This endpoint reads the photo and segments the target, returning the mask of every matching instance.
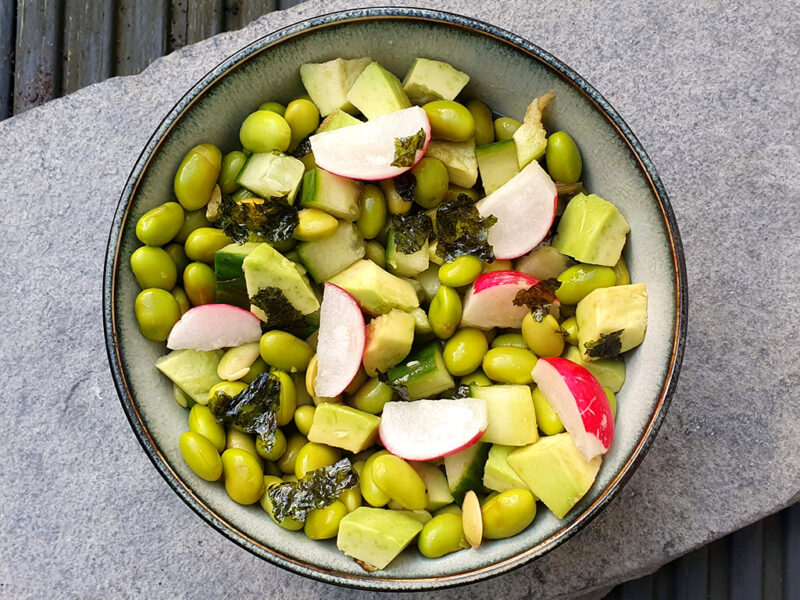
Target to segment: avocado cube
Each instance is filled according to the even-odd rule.
[[[545,154],[547,143],[546,132],[542,123],[542,112],[547,105],[554,97],[554,92],[548,92],[542,96],[535,99],[527,107],[523,123],[514,133],[512,138],[516,145],[518,165],[521,169],[534,160],[538,160]]]
[[[208,392],[213,386],[222,381],[217,372],[219,362],[224,353],[222,350],[202,351],[187,349],[173,351],[157,360],[155,366],[176,385],[193,399],[196,403],[204,405],[208,404]]]
[[[320,133],[334,130],[349,126],[362,124],[362,121],[342,110],[338,109],[325,117],[316,131],[316,133]]]
[[[374,444],[377,438],[380,418],[376,416],[341,404],[327,403],[321,403],[316,407],[311,427],[308,433],[308,441],[344,449],[350,452],[358,453]]]
[[[552,245],[563,254],[573,257],[579,262],[614,267],[619,260],[626,240],[626,235],[630,230],[629,224],[614,205],[594,194],[588,195],[581,193],[572,198],[565,209]]]
[[[297,252],[301,261],[313,279],[318,283],[322,283],[330,277],[338,273],[364,256],[366,249],[365,243],[355,224],[351,223],[340,222],[333,235],[325,239],[300,243],[297,248]]]
[[[513,451],[518,449],[518,447],[505,445],[493,444],[490,449],[487,461],[484,468],[483,483],[485,487],[493,491],[502,492],[511,489],[529,489],[527,484],[522,480],[510,466],[507,461],[508,455]]]
[[[499,188],[520,171],[517,160],[517,150],[514,140],[505,140],[476,148],[475,152],[480,174],[484,189],[487,195]]]
[[[647,325],[647,309],[648,297],[645,283],[633,284],[596,289],[583,298],[576,307],[579,346],[584,360],[592,361],[603,356],[593,357],[587,353],[587,343],[596,342],[604,336],[609,336],[618,332],[619,347],[617,353],[625,352],[643,342]]]
[[[530,387],[526,385],[501,385],[479,386],[471,386],[471,396],[486,400],[488,426],[481,439],[484,442],[515,446],[521,446],[535,442],[538,438],[538,431]]]
[[[423,525],[419,520],[399,511],[362,506],[343,517],[340,523],[337,538],[337,547],[347,555],[367,565],[368,570],[385,568],[390,562],[404,550],[422,529]]]
[[[584,359],[579,348],[574,346],[568,346],[564,353],[563,357],[585,368],[600,382],[601,386],[609,388],[612,392],[617,393],[622,387],[626,378],[626,367],[623,357],[612,359],[599,359],[588,361]]]
[[[394,308],[409,311],[419,306],[419,301],[413,286],[406,281],[389,273],[370,260],[363,259],[355,262],[329,279],[330,283],[334,284],[342,288],[353,296],[364,311],[373,316],[390,312]]]
[[[444,62],[422,58],[416,58],[412,66],[403,81],[403,88],[412,103],[418,105],[441,99],[448,100],[454,100],[459,93],[469,81],[469,76]]]
[[[593,484],[600,467],[602,459],[598,456],[587,462],[579,452],[569,432],[543,437],[533,444],[515,450],[508,455],[507,462],[538,498],[554,513],[557,518],[562,519],[586,493]]]
[[[323,63],[307,63],[300,66],[300,77],[312,101],[317,107],[323,117],[339,110],[354,111],[354,107],[346,99],[347,94],[361,73],[372,60],[368,57],[347,60],[339,58]]]
[[[390,312],[374,317],[366,327],[366,340],[363,358],[363,362],[366,373],[370,376],[374,376],[379,372],[386,372],[391,367],[402,361],[409,353],[413,343],[416,323],[414,316],[406,312],[393,308]]]
[[[461,187],[470,188],[475,185],[478,175],[478,164],[475,152],[474,138],[464,142],[452,142],[440,140],[430,140],[426,155],[440,160],[446,167],[450,183]]]
[[[399,79],[376,62],[372,62],[363,70],[347,94],[346,99],[354,106],[368,119],[372,119],[376,117],[410,107],[411,105]]]

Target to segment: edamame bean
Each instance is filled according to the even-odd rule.
[[[263,471],[256,457],[247,451],[237,448],[232,448],[224,451],[221,457],[226,491],[231,499],[240,504],[247,505],[257,502],[262,496],[264,489],[264,476]]]
[[[344,393],[351,395],[355,394],[366,381],[367,379],[367,375],[362,364],[359,368],[356,374],[350,384],[345,388]]]
[[[251,366],[247,374],[239,380],[243,382],[249,384],[253,382],[258,376],[264,373],[269,371],[269,367],[260,356],[260,353],[259,356]]]
[[[441,514],[453,514],[457,515],[461,518],[462,512],[461,507],[456,504],[449,504],[445,506],[434,512],[434,516],[437,516]]]
[[[307,436],[313,423],[313,420],[315,412],[315,406],[309,405],[305,405],[297,408],[294,414],[294,422],[299,432],[305,436]]]
[[[500,493],[483,505],[481,509],[483,525],[483,536],[487,539],[502,539],[514,536],[528,527],[532,522],[536,513],[536,502],[530,491],[523,489],[511,489]]]
[[[545,435],[554,435],[564,431],[564,427],[558,415],[547,400],[539,388],[535,387],[532,391],[532,395],[537,425],[540,431]]]
[[[487,105],[479,101],[473,100],[468,102],[466,106],[472,115],[475,123],[475,140],[476,146],[482,146],[494,142],[494,135],[495,135],[491,112]]]
[[[578,330],[576,317],[572,316],[564,320],[561,324],[561,328],[566,334],[565,340],[569,345],[578,346]]]
[[[289,474],[294,474],[295,470],[295,465],[297,460],[297,456],[300,450],[308,441],[306,438],[298,433],[289,436],[284,454],[275,462],[282,473]]]
[[[410,170],[416,180],[413,194],[416,203],[427,209],[435,208],[443,201],[448,191],[449,179],[446,167],[441,161],[432,157],[424,157]]]
[[[320,116],[319,111],[315,105],[310,100],[301,98],[293,101],[288,104],[283,115],[291,130],[291,140],[289,149],[292,150],[304,139],[315,131],[319,125],[320,121]]]
[[[135,230],[137,238],[143,243],[149,246],[161,246],[171,241],[180,231],[184,218],[184,211],[180,204],[173,202],[167,202],[148,211],[138,220]]]
[[[317,469],[334,464],[341,458],[341,452],[337,449],[323,444],[312,442],[308,442],[298,452],[295,464],[295,475],[300,479],[309,473]]]
[[[507,117],[502,117],[494,120],[494,125],[495,137],[497,141],[504,141],[512,139],[514,133],[522,124],[521,122],[515,119]]]
[[[470,188],[466,188],[452,184],[450,184],[445,198],[447,200],[452,200],[463,194],[469,196],[475,203],[480,199],[480,195],[477,190]]]
[[[459,383],[466,385],[472,385],[485,386],[492,385],[492,381],[484,374],[482,370],[478,369],[471,373],[462,377]]]
[[[154,341],[165,341],[174,325],[181,317],[180,309],[173,295],[168,291],[157,288],[147,288],[139,293],[135,301],[135,313],[140,331],[145,338]]]
[[[372,414],[378,414],[382,411],[385,404],[393,399],[394,395],[394,390],[388,385],[382,382],[376,377],[372,377],[361,386],[353,397],[351,402],[354,408]]]
[[[308,364],[305,375],[305,382],[306,390],[311,397],[315,405],[323,403],[341,403],[341,395],[333,398],[317,396],[314,389],[314,384],[318,371],[318,362],[317,355],[314,354]]]
[[[390,499],[395,501],[405,508],[411,510],[423,510],[428,503],[428,495],[424,481],[419,475],[405,460],[390,454],[386,454],[376,458],[371,467],[371,472],[373,481],[377,487],[388,495]]]
[[[610,388],[604,387],[603,389],[607,397],[612,413],[613,418],[616,419],[617,409],[617,405],[616,398],[614,392]]]
[[[193,432],[204,436],[214,445],[218,452],[224,452],[226,444],[226,436],[224,427],[218,422],[207,406],[195,404],[190,411],[188,421],[189,430]]]
[[[529,349],[522,335],[518,333],[507,333],[495,337],[491,343],[491,348],[504,347],[516,347],[525,349]]]
[[[354,487],[344,490],[340,495],[339,499],[346,507],[348,512],[352,512],[362,505],[362,497],[359,485],[357,483]]]
[[[371,240],[377,236],[386,223],[387,207],[384,194],[380,187],[372,184],[367,184],[362,187],[359,199],[360,211],[360,215],[356,223],[364,239]]]
[[[279,405],[275,417],[278,426],[284,426],[288,424],[292,421],[296,407],[296,391],[293,379],[288,373],[278,370],[272,370],[271,377],[276,379],[280,382]]]
[[[390,454],[385,450],[381,450],[371,455],[364,464],[359,475],[359,483],[363,497],[370,506],[377,507],[385,506],[390,501],[390,496],[380,488],[376,484],[373,479],[373,473],[372,468],[376,460],[381,457]]]
[[[211,144],[201,144],[191,149],[186,155],[177,169],[173,183],[174,193],[179,203],[185,210],[192,211],[202,208],[209,202],[220,172],[222,160],[222,155],[219,149]]]
[[[511,270],[512,266],[510,260],[505,260],[497,259],[490,263],[484,263],[483,268],[483,272],[485,273],[497,271]]]
[[[185,291],[193,306],[198,306],[204,304],[214,303],[216,299],[216,279],[214,271],[209,265],[201,262],[191,262],[185,269],[183,275],[183,282]]]
[[[296,372],[306,370],[314,353],[312,348],[304,341],[286,332],[278,330],[273,330],[264,334],[260,341],[260,352],[261,356],[267,364],[286,372]]]
[[[292,235],[295,239],[303,241],[317,241],[329,238],[336,232],[339,222],[335,217],[318,209],[310,208],[306,208],[298,211],[298,223]]]
[[[204,436],[194,432],[188,431],[181,435],[179,442],[180,451],[186,463],[195,474],[207,481],[215,481],[219,479],[223,471],[223,465],[219,453],[212,443]]]
[[[259,465],[261,465],[261,458],[258,452],[254,436],[229,426],[226,430],[226,440],[225,445],[226,449],[240,449],[245,451],[257,458]]]
[[[177,271],[176,264],[165,250],[157,247],[143,246],[133,252],[130,259],[131,269],[141,288],[160,288],[168,291],[174,288],[177,278]]]
[[[232,151],[225,155],[222,160],[218,183],[223,194],[231,194],[237,190],[239,186],[236,180],[243,166],[248,157],[241,151]]]
[[[208,400],[210,401],[215,398],[218,394],[224,394],[232,398],[245,389],[246,389],[247,385],[238,381],[235,382],[221,381],[210,388],[208,395]]]
[[[484,355],[488,349],[486,338],[482,331],[472,328],[461,328],[444,345],[443,356],[447,369],[453,376],[464,376],[474,371],[481,365]]]
[[[454,289],[444,285],[441,285],[431,301],[428,313],[428,317],[435,335],[441,339],[446,339],[453,335],[461,319],[462,313],[462,305],[460,297]]]
[[[438,514],[425,524],[419,535],[417,543],[420,553],[427,558],[438,558],[445,555],[468,547],[464,539],[460,510],[459,514],[447,513]]]
[[[312,151],[299,158],[304,165],[304,173],[314,169],[316,165],[315,157]]]
[[[592,291],[599,288],[610,287],[616,285],[617,275],[612,267],[579,264],[568,268],[556,278],[561,284],[555,292],[557,297],[562,304],[576,304]]]
[[[455,288],[468,285],[475,281],[481,273],[483,268],[483,263],[476,257],[469,255],[464,255],[456,258],[451,262],[442,264],[438,271],[438,277],[442,284]]]
[[[164,247],[164,251],[169,255],[176,267],[176,276],[181,275],[190,261],[189,260],[185,253],[183,245],[180,243],[170,243]]]
[[[178,304],[181,314],[182,315],[186,313],[191,307],[189,299],[186,293],[183,288],[176,286],[171,291],[171,293],[175,299]]]
[[[272,101],[268,101],[261,104],[258,108],[259,111],[271,111],[276,113],[280,115],[280,116],[284,116],[286,108],[285,106],[277,102]]]
[[[276,428],[273,443],[271,449],[267,451],[267,447],[260,437],[256,439],[255,444],[256,451],[259,456],[265,460],[270,461],[276,461],[282,456],[286,449],[287,443],[285,435],[281,429]]]
[[[512,384],[528,384],[533,381],[531,373],[537,362],[536,356],[528,350],[513,347],[490,348],[483,359],[482,367],[485,374],[491,379],[498,382]]]
[[[308,514],[304,526],[304,532],[309,539],[316,540],[320,540],[333,538],[337,535],[340,521],[348,512],[347,508],[341,501],[336,501],[331,504],[321,509],[312,509]]]
[[[548,136],[545,157],[548,171],[553,180],[569,184],[579,182],[582,170],[582,160],[579,148],[570,135],[562,130]]]
[[[206,210],[202,208],[194,211],[184,211],[183,223],[178,233],[174,238],[174,241],[181,244],[184,244],[190,233],[202,227],[210,227],[211,225],[206,216]]]
[[[522,335],[530,350],[537,356],[555,357],[560,356],[564,348],[564,337],[561,331],[558,321],[550,314],[545,315],[541,321],[537,321],[531,313],[528,313],[523,320],[521,329]]]
[[[386,267],[385,256],[386,252],[384,247],[378,242],[374,240],[369,240],[366,244],[365,258],[373,262],[382,268]]]
[[[384,194],[386,200],[388,213],[396,215],[402,215],[408,213],[412,207],[413,202],[404,200],[397,191],[393,179],[386,179],[379,181],[379,185]]]
[[[233,241],[221,230],[213,227],[203,227],[192,231],[188,236],[185,243],[185,251],[188,258],[194,261],[198,261],[210,264],[214,264],[215,253]]]
[[[264,478],[264,492],[260,500],[260,504],[263,509],[278,526],[291,531],[298,531],[304,527],[304,523],[296,520],[290,517],[286,517],[281,521],[277,521],[274,516],[273,506],[268,493],[270,489],[283,483],[282,479],[276,476],[266,475]]]
[[[217,371],[218,375],[222,380],[233,381],[239,380],[249,373],[251,366],[260,355],[258,342],[254,342],[241,345],[237,347],[231,348],[223,355],[218,364]]]
[[[290,126],[284,117],[270,110],[260,110],[250,114],[243,122],[239,132],[240,142],[244,148],[254,153],[269,152],[276,150],[283,152],[288,149],[292,138],[292,134]]]
[[[181,388],[175,384],[173,384],[173,397],[178,405],[184,408],[191,408],[196,402],[185,392]]]
[[[616,264],[613,268],[616,275],[616,280],[615,285],[626,285],[630,284],[630,277],[628,269],[624,258],[620,257],[619,261]]]
[[[456,142],[461,142],[470,139],[475,133],[476,124],[473,117],[469,110],[463,105],[454,101],[446,100],[436,100],[422,106],[428,116],[431,126],[431,133],[433,138]]]

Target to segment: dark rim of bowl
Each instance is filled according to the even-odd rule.
[[[328,583],[373,590],[412,591],[448,587],[476,582],[510,571],[544,554],[576,533],[601,511],[628,480],[651,445],[664,418],[675,388],[683,354],[687,325],[687,280],[684,256],[677,224],[664,187],[649,157],[636,137],[614,108],[582,77],[564,63],[534,44],[498,27],[474,19],[443,11],[398,7],[379,7],[335,12],[308,19],[275,31],[255,41],[217,65],[185,94],[162,121],[140,155],[126,183],[116,210],[106,252],[103,288],[103,309],[105,341],[113,379],[124,411],[139,441],[154,465],[174,491],[205,521],[229,539],[256,555],[292,572]],[[401,578],[379,575],[355,575],[313,566],[269,548],[237,529],[214,512],[181,480],[163,456],[144,424],[130,390],[120,355],[115,305],[121,239],[132,199],[151,159],[177,121],[189,107],[220,79],[252,57],[287,39],[309,34],[316,30],[349,22],[374,19],[429,21],[457,27],[488,36],[544,64],[582,93],[610,122],[629,147],[657,199],[670,240],[675,282],[675,324],[669,367],[659,395],[658,403],[635,448],[625,464],[596,500],[557,532],[535,546],[493,564],[442,577]]]

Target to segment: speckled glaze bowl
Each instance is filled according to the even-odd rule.
[[[646,153],[620,116],[583,78],[541,48],[496,27],[460,16],[421,9],[380,8],[341,12],[305,21],[261,38],[217,66],[181,99],[161,124],[144,149],[122,193],[109,240],[104,287],[104,316],[109,360],[122,405],[134,431],[155,466],[178,495],[211,526],[247,550],[293,572],[335,584],[381,590],[422,590],[473,582],[506,572],[542,555],[574,534],[601,510],[628,479],[650,445],[665,414],[680,365],[686,325],[686,281],[684,261],[676,223],[664,189]],[[320,543],[277,527],[257,504],[245,508],[229,500],[222,485],[203,482],[184,464],[177,445],[180,434],[187,429],[187,411],[173,402],[170,383],[155,370],[154,361],[166,352],[164,345],[148,342],[138,332],[132,305],[139,289],[129,267],[129,257],[138,244],[133,230],[140,215],[172,197],[172,177],[186,150],[199,143],[210,142],[228,151],[238,147],[238,124],[263,100],[287,101],[303,92],[298,71],[301,63],[325,61],[340,56],[369,56],[401,76],[417,55],[446,61],[472,76],[462,96],[483,99],[497,112],[521,117],[531,98],[551,89],[557,94],[546,123],[548,131],[567,129],[583,150],[585,187],[616,204],[632,226],[625,254],[634,281],[646,283],[650,292],[647,340],[627,358],[627,382],[618,396],[619,411],[615,441],[591,490],[562,522],[542,507],[532,526],[512,539],[486,542],[479,549],[455,553],[437,560],[427,560],[413,550],[406,551],[385,570],[369,575],[335,548],[335,539]]]

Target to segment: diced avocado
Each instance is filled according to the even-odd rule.
[[[401,505],[392,500],[388,506],[393,510],[400,512],[413,518],[419,521],[423,526],[432,519],[431,513],[424,509],[410,510],[403,509]]]
[[[337,538],[337,546],[342,552],[373,569],[383,569],[404,550],[424,526],[417,519],[398,511],[362,506],[342,517],[340,523]]]
[[[414,277],[429,267],[429,245],[427,239],[419,250],[409,254],[397,251],[396,247],[394,230],[390,227],[387,237],[386,252],[386,262],[392,272],[397,275],[405,277]]]
[[[569,432],[555,435],[543,437],[533,444],[515,450],[508,455],[507,462],[526,484],[532,492],[561,520],[592,486],[603,460],[598,456],[587,462],[576,447]]]
[[[242,266],[245,256],[261,244],[257,242],[248,242],[244,244],[230,244],[215,252],[216,299],[217,303],[224,303],[234,305],[249,310],[250,302],[246,287],[245,278]]]
[[[547,143],[546,132],[542,123],[542,111],[554,97],[554,92],[547,92],[546,94],[533,100],[527,108],[522,125],[515,131],[512,138],[516,145],[518,163],[520,170],[534,160],[538,160],[545,154]]]
[[[350,60],[337,58],[324,63],[307,63],[300,66],[300,77],[312,101],[317,107],[323,117],[332,113],[337,110],[343,110],[354,111],[353,107],[346,99],[347,94],[360,74],[371,61],[370,57],[364,57]]]
[[[421,105],[438,99],[454,100],[470,79],[468,75],[456,69],[449,64],[444,62],[422,58],[416,58],[411,68],[406,75],[403,81],[403,88],[412,104]]]
[[[397,309],[393,309],[389,312],[375,317],[366,325],[366,342],[363,357],[364,369],[369,376],[375,376],[377,372],[385,372],[391,367],[402,361],[410,351],[414,340],[415,326],[415,319],[411,314]]]
[[[394,386],[406,386],[410,400],[415,400],[434,397],[438,394],[454,387],[455,384],[445,365],[439,342],[433,342],[414,351],[407,359],[404,364],[397,365],[389,369],[387,373],[390,384]]]
[[[645,283],[638,283],[597,289],[591,292],[579,302],[576,308],[576,318],[578,326],[579,347],[584,361],[593,361],[603,357],[603,348],[597,345],[591,350],[586,347],[603,341],[604,337],[613,336],[617,338],[604,345],[611,351],[604,354],[611,358],[634,347],[643,342],[647,325],[647,313],[648,297]]]
[[[568,345],[563,355],[563,357],[586,368],[600,382],[601,386],[609,388],[616,394],[622,387],[626,378],[626,368],[624,358],[620,357],[613,359],[601,359],[589,361],[585,361],[579,348],[575,346]]]
[[[416,279],[421,284],[422,290],[422,298],[425,302],[429,302],[433,299],[441,284],[438,275],[439,269],[439,265],[433,263],[426,270],[417,275]]]
[[[208,391],[221,380],[217,373],[218,364],[224,353],[222,350],[202,351],[187,349],[173,351],[157,360],[155,366],[176,385],[193,399],[196,403],[204,405],[208,404]]]
[[[347,94],[347,100],[369,119],[410,107],[411,105],[399,79],[376,62],[372,62],[363,70]]]
[[[519,172],[515,140],[506,140],[475,148],[475,153],[484,190],[487,195],[499,188]]]
[[[558,227],[557,233],[552,245],[562,253],[584,263],[614,267],[619,259],[626,240],[626,235],[630,230],[629,224],[614,205],[594,194],[588,195],[582,193],[573,197],[567,205]]]
[[[456,502],[460,505],[467,491],[481,489],[484,471],[491,445],[483,442],[478,442],[460,452],[444,457],[445,472],[450,490]]]
[[[320,133],[334,130],[353,125],[357,125],[362,123],[362,121],[342,110],[338,109],[325,117],[316,131],[316,133]]]
[[[507,456],[519,447],[493,444],[489,452],[487,461],[484,468],[483,483],[485,487],[493,491],[502,492],[511,489],[529,489],[527,484],[522,480],[510,466],[507,461]]]
[[[297,248],[298,255],[311,276],[318,283],[322,283],[363,257],[366,250],[365,243],[356,226],[351,223],[340,222],[336,232],[330,237],[320,241],[300,243]]]
[[[236,181],[241,186],[263,198],[273,198],[286,197],[288,203],[292,204],[296,196],[305,171],[305,166],[299,159],[287,155],[268,153],[255,153],[250,155],[239,173]]]
[[[377,439],[380,417],[341,404],[329,403],[320,403],[315,410],[312,424],[307,436],[309,441],[344,449],[350,452],[357,453],[373,445]]]
[[[422,308],[418,307],[408,312],[413,316],[415,323],[414,335],[416,340],[424,339],[433,334],[432,326],[426,313]]]
[[[454,500],[452,495],[445,475],[438,466],[429,463],[421,462],[410,462],[411,465],[423,480],[428,492],[428,503],[425,507],[427,511],[434,511],[453,502]]]
[[[528,274],[540,280],[545,280],[558,277],[561,273],[567,269],[571,262],[569,258],[564,255],[551,245],[547,245],[538,247],[526,255],[516,260],[514,269]]]
[[[430,140],[426,155],[440,160],[446,167],[450,183],[461,187],[470,188],[475,185],[478,175],[478,165],[475,153],[475,147],[474,138],[464,142],[452,142],[440,140]]]
[[[330,282],[344,289],[354,297],[364,311],[371,315],[377,315],[386,313],[395,308],[408,311],[419,306],[419,300],[411,284],[389,273],[370,260],[359,260],[331,278]]]
[[[316,167],[305,173],[303,180],[303,190],[300,205],[305,208],[316,208],[326,212],[338,218],[348,221],[356,221],[360,215],[359,200],[361,185],[357,181],[330,173],[322,169]]]
[[[243,266],[248,294],[251,299],[263,289],[272,288],[279,290],[294,309],[302,315],[307,315],[311,318],[319,310],[320,304],[308,280],[297,269],[295,264],[264,242],[251,251],[244,259]],[[270,317],[263,309],[251,305],[251,311],[263,321],[269,325]],[[276,320],[277,315],[272,315],[272,321]]]
[[[473,385],[470,390],[472,397],[480,398],[486,401],[487,410],[488,426],[481,439],[484,442],[515,446],[521,446],[535,442],[538,438],[538,432],[530,387],[526,385],[499,385],[481,386]]]

